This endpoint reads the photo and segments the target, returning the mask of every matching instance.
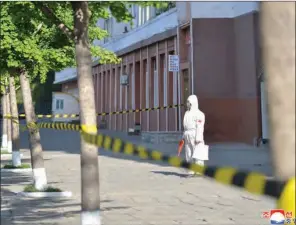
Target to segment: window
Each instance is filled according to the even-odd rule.
[[[135,14],[136,6],[137,5],[132,5],[131,8],[131,14],[134,18],[135,16],[136,12]]]
[[[168,82],[167,75],[167,70],[166,66],[167,62],[167,58],[165,58],[163,67],[163,71],[164,77],[163,76],[164,80],[164,106],[167,106],[167,87],[168,83],[166,82]]]
[[[138,26],[140,26],[144,24],[144,23],[150,19],[150,7],[143,7],[139,6],[138,11]]]
[[[154,100],[153,103],[154,101],[154,107],[158,107],[159,106],[158,97],[159,93],[158,86],[158,77],[157,64],[156,57],[151,58],[152,68],[153,72],[152,70],[153,82],[154,92],[153,96]]]
[[[153,77],[154,83],[154,107],[158,107],[159,105],[159,100],[158,102],[159,98],[159,94],[158,79],[158,73],[155,69],[154,71],[154,79]]]
[[[112,36],[112,18],[109,18],[105,20],[104,25],[104,31],[105,29],[108,33],[109,37]],[[109,40],[109,38],[107,37],[105,38],[104,39],[104,43],[108,42]]]
[[[142,20],[140,21],[142,21],[141,25],[145,23],[146,15],[146,7],[143,7],[141,12]]]
[[[157,66],[156,59],[155,57],[153,58],[152,59],[153,70],[156,71],[157,70]]]
[[[60,100],[60,109],[63,109],[64,104],[64,100]]]
[[[56,109],[61,109],[62,111],[64,104],[64,100],[58,99],[56,101]]]
[[[140,26],[142,23],[142,7],[140,6],[138,6],[138,13],[137,18],[138,16],[137,20],[138,18],[137,25],[138,26]]]
[[[59,109],[59,100],[56,100],[56,109]]]
[[[150,77],[148,73],[148,63],[146,63],[146,85],[147,83],[146,88],[146,106],[147,108],[151,106],[148,105],[150,105],[149,100],[150,97],[149,92],[149,85],[150,81],[149,79]]]
[[[171,9],[176,7],[176,2],[173,1],[169,1],[167,5],[167,6],[159,8],[156,9],[156,16],[157,16],[165,12],[170,10]]]
[[[149,20],[150,18],[150,7],[148,7],[150,6],[146,7],[146,18],[145,22]]]

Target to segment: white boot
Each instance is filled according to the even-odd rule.
[[[188,170],[188,175],[194,175],[196,173],[194,171],[190,170]]]

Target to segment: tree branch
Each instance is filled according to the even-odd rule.
[[[42,2],[32,1],[33,4],[42,11],[43,14],[53,21],[62,32],[67,35],[69,39],[74,40],[74,35],[73,31],[62,22],[55,14],[52,9],[51,9]]]

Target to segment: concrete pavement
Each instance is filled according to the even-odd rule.
[[[261,212],[274,208],[276,203],[271,199],[265,197],[255,196],[238,189],[218,184],[206,178],[201,177],[187,178],[183,170],[140,160],[135,158],[112,154],[108,152],[100,151],[101,155],[99,158],[101,187],[100,191],[102,216],[104,225],[116,225],[120,224],[127,225],[159,225],[190,224],[201,225],[205,224],[228,225],[232,224],[241,225],[249,224],[256,225],[270,224],[268,220],[261,218]],[[79,137],[77,133],[71,132],[48,130],[42,130],[41,135],[44,152],[45,163],[49,184],[62,189],[73,192],[73,197],[69,199],[33,199],[16,197],[14,193],[22,190],[25,185],[31,182],[31,177],[25,174],[20,175],[4,173],[1,174],[1,224],[39,224],[80,225],[79,213],[80,209],[80,172]],[[254,168],[259,170],[263,168],[268,171],[269,164],[266,149],[245,149],[235,150],[225,145],[223,150],[220,145],[211,147],[211,163],[218,162],[222,165],[230,163],[238,167],[244,166],[248,169]],[[176,146],[155,146],[147,145],[169,154],[175,154]],[[22,148],[27,148],[27,142],[26,133],[22,133]],[[124,134],[114,134],[119,135],[139,144],[137,137],[124,137]],[[30,157],[27,149],[24,153],[25,157]],[[103,131],[107,133],[111,131]]]
[[[245,144],[234,143],[222,144],[217,143],[210,145],[209,157],[210,159],[207,163],[208,165],[229,166],[246,170],[258,171],[267,175],[272,176],[271,158],[270,160],[269,148],[265,147],[256,148]],[[60,131],[49,129],[41,129],[41,139],[44,150],[68,152],[70,154],[76,154],[80,152],[80,138],[78,132],[70,131]],[[130,136],[126,133],[107,130],[100,130],[101,133],[114,137],[118,137],[124,140],[129,141],[137,145],[142,145],[149,148],[157,150],[169,155],[176,155],[177,149],[177,144],[156,144],[144,143],[139,136]],[[21,136],[21,148],[29,148],[28,137],[28,132],[23,132]],[[114,157],[114,153],[104,152],[102,150],[101,154]],[[126,159],[120,155],[115,156],[123,159]],[[184,158],[184,151],[183,156]]]

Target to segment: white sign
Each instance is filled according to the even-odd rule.
[[[179,56],[177,55],[169,55],[169,71],[172,72],[178,72],[179,70]]]
[[[124,74],[123,73],[120,77],[120,84],[123,85],[127,85],[128,83],[128,75]]]

